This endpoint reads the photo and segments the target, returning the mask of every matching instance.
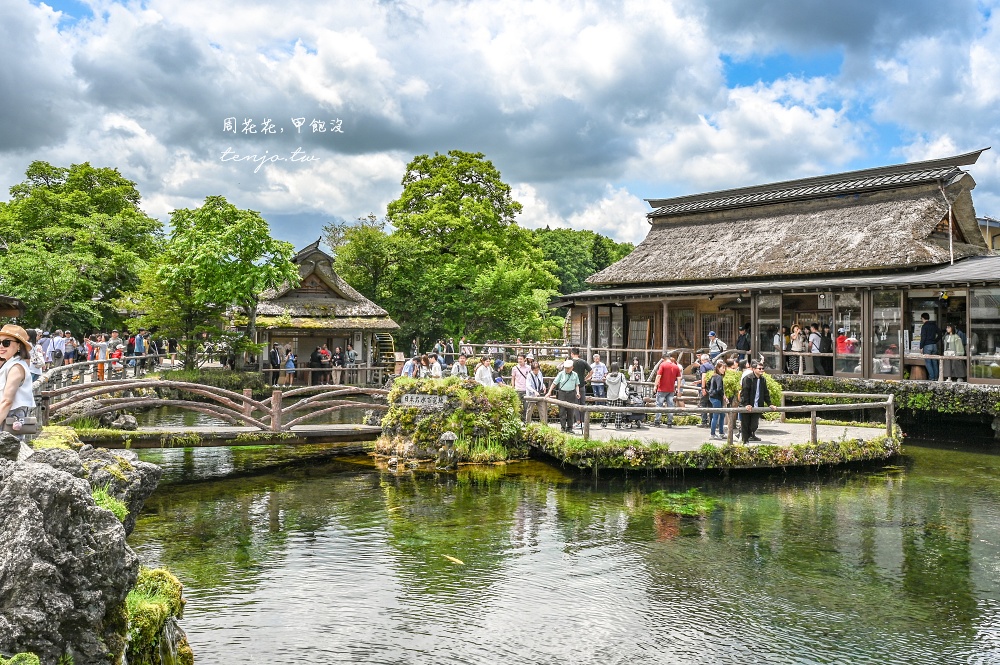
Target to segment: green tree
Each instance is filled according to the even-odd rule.
[[[535,237],[544,254],[545,259],[552,262],[555,266],[554,272],[559,281],[559,293],[565,294],[588,289],[586,281],[588,277],[626,256],[635,248],[631,243],[619,243],[607,237],[588,230],[577,230],[560,228],[554,229],[545,228],[535,230]]]
[[[402,180],[403,192],[387,209],[387,220],[395,227],[391,247],[396,261],[387,278],[382,304],[401,325],[403,335],[432,337],[467,334],[492,338],[523,334],[533,317],[523,314],[529,309],[535,312],[536,290],[551,294],[557,283],[531,232],[519,227],[514,219],[522,209],[492,163],[481,153],[470,153],[454,150],[444,155],[419,155],[411,161]],[[516,283],[503,277],[498,270],[516,273]]]
[[[386,232],[387,220],[378,218],[373,213],[358,219],[356,224],[341,222],[328,224],[323,227],[325,243],[333,249],[335,254],[334,271],[363,295],[376,303],[383,301],[387,292],[388,283],[392,276],[393,268],[401,260],[396,250],[398,243],[393,242],[392,235]]]
[[[118,316],[113,303],[120,294],[137,286],[143,266],[157,252],[162,225],[139,209],[141,197],[134,183],[112,168],[96,168],[87,163],[59,167],[37,160],[28,167],[25,180],[10,188],[11,200],[0,204],[0,257],[0,291],[19,298],[25,305],[25,318],[47,329],[56,324],[78,330],[95,328]]]
[[[165,245],[164,258],[147,274],[161,284],[156,293],[140,293],[134,299],[137,308],[145,312],[144,319],[147,323],[174,329],[188,340],[186,364],[192,362],[190,342],[194,339],[194,333],[206,327],[224,309],[233,307],[247,318],[248,323],[241,348],[237,348],[237,363],[242,367],[244,351],[260,351],[255,343],[257,306],[264,291],[277,288],[287,282],[297,286],[299,279],[298,267],[292,262],[294,247],[289,243],[272,239],[268,224],[258,212],[239,209],[220,196],[209,196],[201,207],[194,209],[178,209],[171,213],[171,233]],[[178,311],[170,312],[171,304]]]

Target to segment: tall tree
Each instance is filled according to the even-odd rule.
[[[468,334],[499,337],[519,333],[524,327],[523,317],[498,316],[489,312],[507,306],[517,310],[537,290],[550,292],[557,284],[531,233],[515,224],[522,206],[512,198],[511,190],[492,163],[482,154],[453,150],[446,154],[420,155],[412,159],[402,180],[403,190],[399,198],[389,204],[386,218],[396,229],[392,235],[398,260],[391,273],[383,304],[401,325],[404,336],[420,335],[427,337]],[[496,282],[499,270],[518,270],[519,281],[514,285],[504,280],[504,289],[495,293],[481,286],[481,279]]]
[[[372,213],[365,217],[359,218],[354,225],[341,222],[328,224],[323,227],[325,243],[335,251],[334,271],[364,296],[377,303],[383,301],[393,269],[401,260],[397,247],[398,243],[393,242],[391,234],[386,232],[387,220],[378,218]]]
[[[156,253],[162,225],[139,209],[141,197],[134,183],[113,168],[96,168],[87,163],[59,167],[37,160],[28,167],[25,180],[10,188],[11,200],[0,204],[0,258],[0,290],[21,299],[26,309],[25,318],[47,329],[54,324],[79,330],[92,329],[117,316],[113,303],[121,293],[137,286],[143,265]]]
[[[164,258],[149,274],[162,283],[165,293],[139,293],[135,299],[137,308],[146,309],[145,322],[172,327],[190,340],[195,332],[208,325],[221,309],[233,306],[247,317],[248,324],[241,348],[236,349],[238,366],[242,366],[244,351],[259,351],[255,341],[256,310],[262,293],[268,289],[275,289],[287,282],[297,286],[299,279],[298,267],[292,262],[294,248],[290,243],[272,239],[268,224],[258,212],[239,209],[221,196],[209,196],[201,207],[194,209],[178,209],[171,213],[171,233],[165,245]],[[172,301],[177,311],[171,312],[169,305]]]
[[[547,260],[551,261],[556,267],[554,272],[559,280],[559,293],[566,294],[587,289],[586,279],[590,276],[624,257],[635,248],[631,243],[619,243],[607,237],[588,230],[578,230],[559,228],[551,229],[547,228],[534,230],[535,237]]]

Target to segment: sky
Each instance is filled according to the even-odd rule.
[[[640,242],[647,233],[647,198],[663,198],[958,154],[995,145],[1000,116],[1000,0],[628,0],[618,1],[532,0],[423,2],[311,0],[144,0],[0,0],[0,199],[34,161],[116,167],[139,186],[146,212],[166,222],[173,209],[198,207],[208,195],[222,195],[237,206],[262,212],[276,236],[302,246],[318,238],[325,223],[384,213],[388,203],[399,196],[406,165],[415,155],[460,150],[485,153],[522,203],[521,226],[590,229],[621,241]],[[971,167],[977,214],[1000,217],[999,144]]]

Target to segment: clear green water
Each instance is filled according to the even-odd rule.
[[[314,463],[261,476],[164,486],[148,504],[130,541],[147,565],[167,565],[185,582],[188,604],[183,625],[202,663],[1000,663],[1000,457],[985,447],[960,450],[911,444],[899,467],[808,476],[758,476],[734,480],[642,477],[595,479],[534,462],[445,474],[377,471],[366,458]],[[682,490],[695,485],[724,504],[705,521],[679,520],[651,511],[643,498],[656,489]],[[211,451],[196,451],[191,465],[219,466]],[[183,478],[175,459],[174,478]]]

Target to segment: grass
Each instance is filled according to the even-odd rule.
[[[510,458],[510,453],[506,446],[491,437],[472,439],[460,439],[455,442],[455,447],[460,456],[469,462],[476,464],[482,464],[494,462],[505,461]]]
[[[110,484],[101,487],[93,489],[91,495],[97,505],[113,513],[120,522],[124,522],[129,514],[126,504],[109,493]]]
[[[688,517],[704,518],[716,508],[720,503],[717,499],[701,494],[698,488],[693,488],[683,493],[671,493],[661,490],[652,493],[649,497],[650,503],[657,509],[672,514]]]
[[[95,417],[88,417],[90,416],[81,418],[68,424],[75,430],[80,431],[94,430],[103,429],[99,418]]]

